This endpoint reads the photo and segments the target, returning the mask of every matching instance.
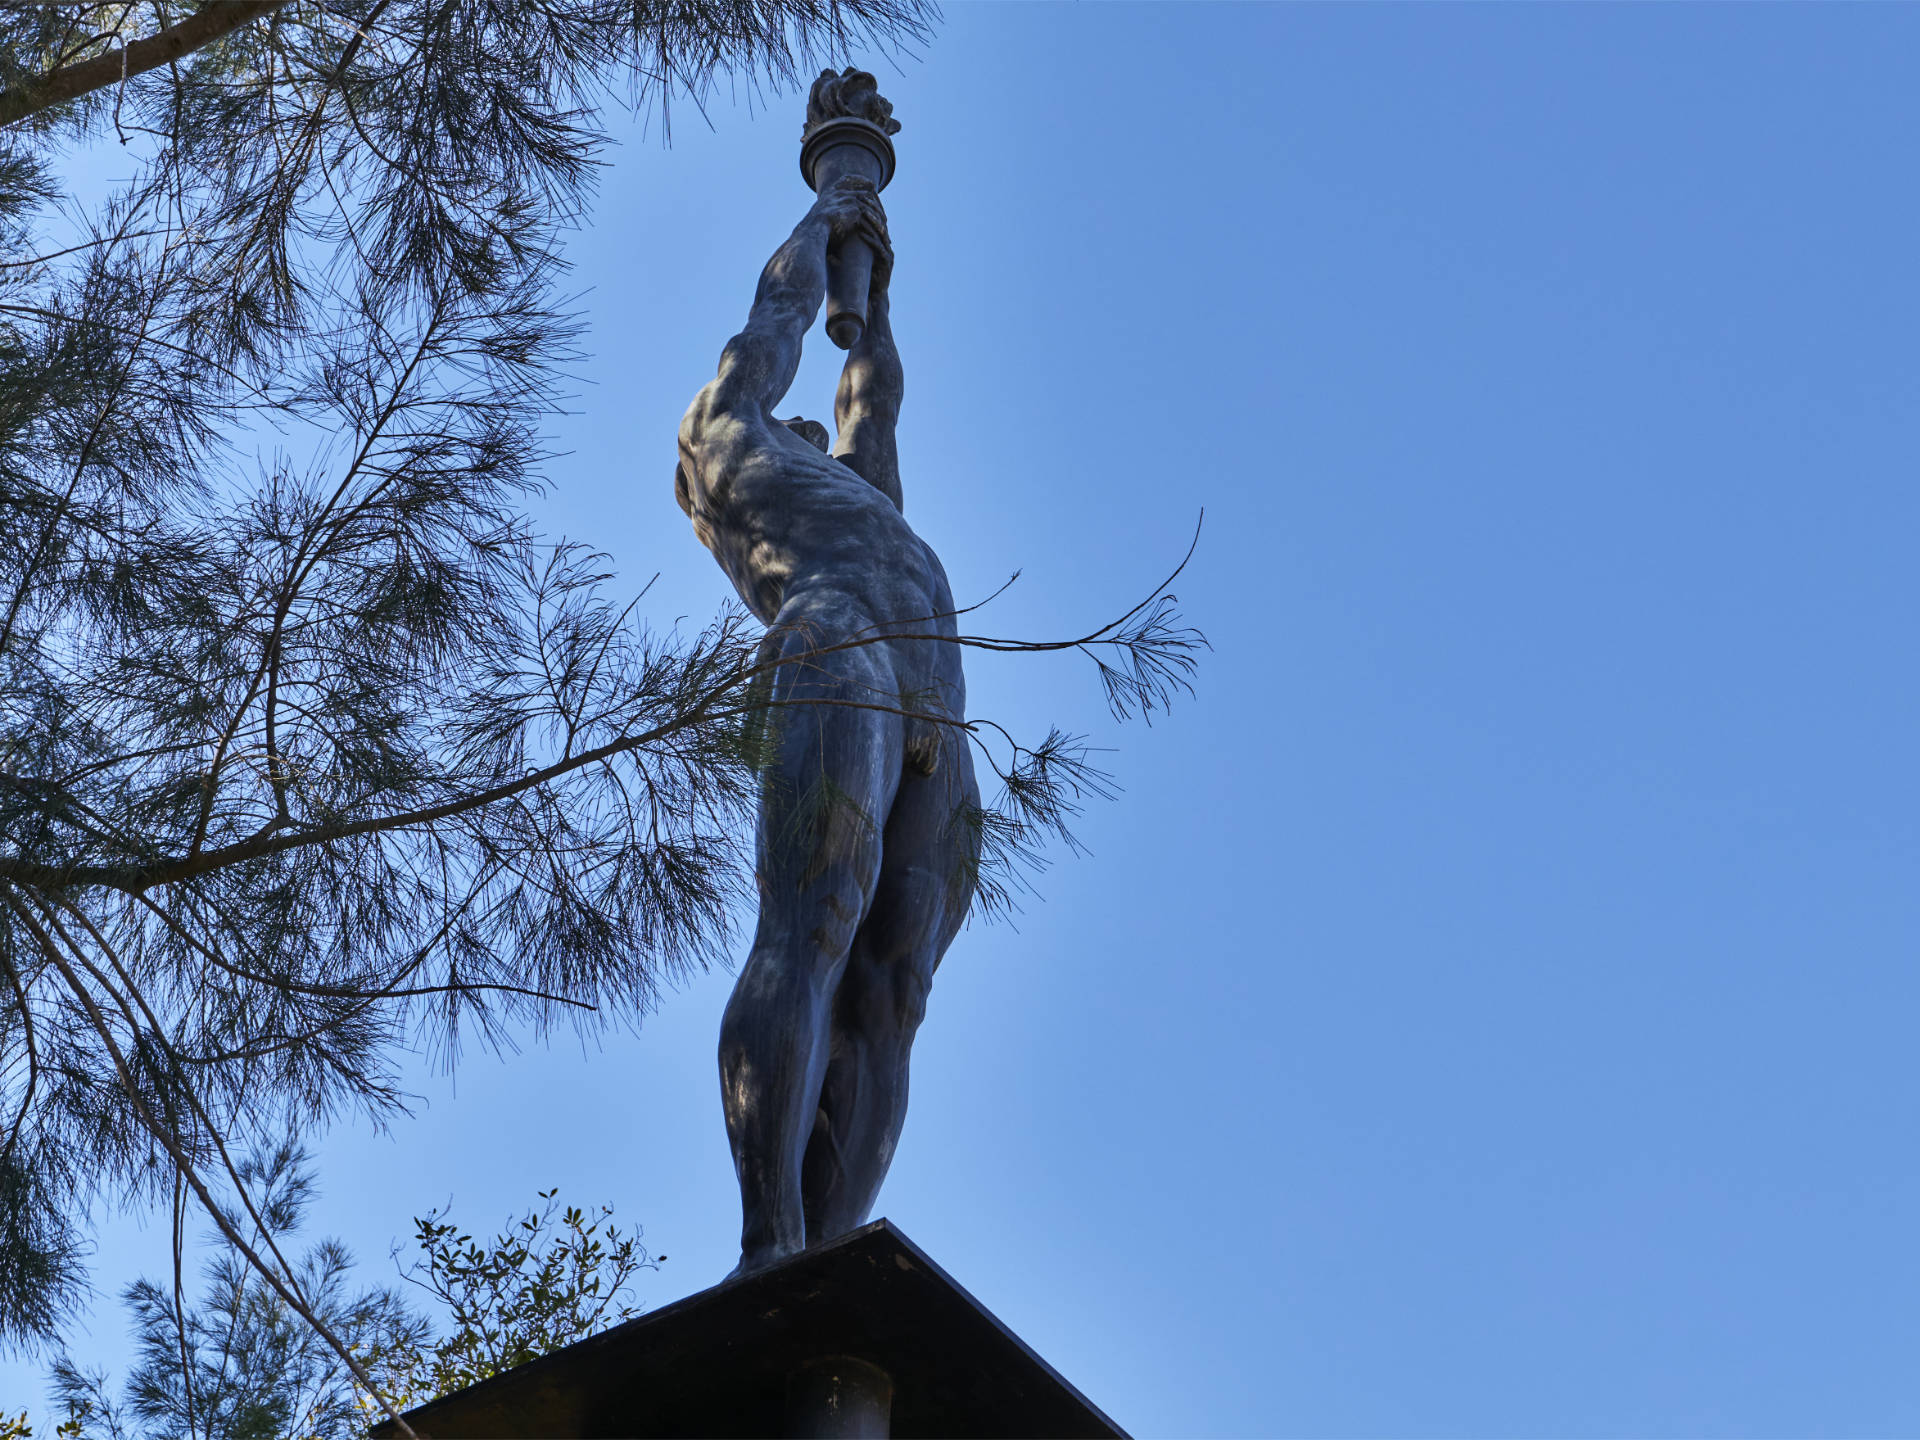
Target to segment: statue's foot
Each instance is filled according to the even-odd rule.
[[[768,1268],[800,1252],[801,1247],[765,1246],[743,1252],[740,1261],[721,1283],[725,1283],[742,1278]]]

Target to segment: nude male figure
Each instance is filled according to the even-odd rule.
[[[725,346],[717,377],[696,396],[681,426],[675,496],[745,603],[767,626],[776,700],[793,703],[776,712],[775,760],[763,783],[756,843],[760,910],[753,946],[724,1015],[719,1052],[723,1105],[743,1201],[742,1274],[859,1226],[868,1218],[894,1153],[907,1106],[909,1054],[937,965],[968,912],[978,851],[978,793],[966,736],[950,722],[965,718],[960,646],[925,637],[955,635],[954,605],[941,563],[904,521],[894,435],[904,384],[889,325],[887,289],[893,261],[883,209],[870,184],[849,178],[828,187],[765,267],[746,327]],[[848,355],[835,402],[836,442],[817,421],[775,418],[825,294],[830,251],[857,235],[876,255],[866,331]],[[874,634],[900,636],[804,658],[805,653]]]

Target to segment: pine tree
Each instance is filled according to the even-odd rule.
[[[344,1112],[394,1113],[396,1048],[421,1036],[450,1056],[463,1035],[620,1023],[648,1009],[662,984],[724,954],[769,708],[757,625],[731,610],[697,633],[649,629],[595,554],[539,543],[523,507],[543,483],[543,439],[580,327],[556,296],[563,235],[583,221],[612,106],[702,99],[718,78],[783,88],[818,57],[921,40],[933,16],[922,0],[349,0],[128,3],[0,9],[0,821],[0,1344],[45,1341],[85,1288],[83,1219],[91,1205],[196,1202],[265,1285],[351,1363],[274,1234],[236,1155]],[[981,814],[984,904],[1005,905],[1019,867],[1103,783],[1072,736],[1025,746],[970,725],[1003,790]],[[1152,709],[1185,683],[1196,645],[1163,588],[1110,626],[1044,646],[967,636],[987,650],[1078,649],[1096,658],[1116,714]],[[134,179],[88,212],[62,201],[62,148],[116,139],[139,164]]]

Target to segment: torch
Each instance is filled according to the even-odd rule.
[[[802,134],[800,165],[803,177],[816,194],[843,176],[858,175],[870,180],[878,191],[885,188],[895,172],[895,151],[890,137],[902,127],[892,117],[892,105],[878,94],[874,76],[850,66],[844,72],[823,71],[809,94],[807,121]],[[853,348],[866,328],[873,254],[866,242],[849,237],[830,255],[825,327],[830,340],[842,350]]]

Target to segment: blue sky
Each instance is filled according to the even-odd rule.
[[[1179,596],[1214,644],[1194,700],[1151,728],[1110,726],[1083,666],[1032,657],[970,662],[973,711],[1031,733],[1059,722],[1109,744],[1125,797],[1086,816],[1090,859],[1062,857],[1017,925],[964,932],[941,971],[914,1064],[914,1109],[881,1209],[1125,1426],[1144,1435],[1882,1435],[1920,1432],[1912,1359],[1920,1339],[1920,1149],[1913,1078],[1919,703],[1914,648],[1920,213],[1912,185],[1920,11],[1909,7],[956,5],[924,57],[882,74],[904,126],[888,204],[899,255],[894,316],[910,387],[901,440],[908,517],[942,554],[963,603],[1023,576],[988,612],[995,631],[1050,639],[1124,610],[1178,558],[1203,505],[1207,529]],[[709,616],[728,592],[672,502],[676,421],[744,314],[758,267],[809,202],[795,168],[800,107],[793,98],[679,113],[671,149],[633,135],[573,251],[594,350],[542,519],[608,550],[659,621]],[[738,1208],[718,1112],[712,1045],[730,978],[717,972],[680,989],[637,1033],[415,1076],[420,1113],[385,1136],[342,1129],[324,1143],[325,1225],[378,1270],[414,1215],[451,1197],[469,1225],[501,1219],[543,1187],[616,1207],[672,1257],[643,1295],[656,1305],[716,1281],[733,1262]],[[119,1224],[103,1234],[102,1283],[160,1266],[161,1231]],[[838,352],[819,339],[783,412],[828,416]],[[103,1305],[83,1351],[117,1354],[121,1315]]]

